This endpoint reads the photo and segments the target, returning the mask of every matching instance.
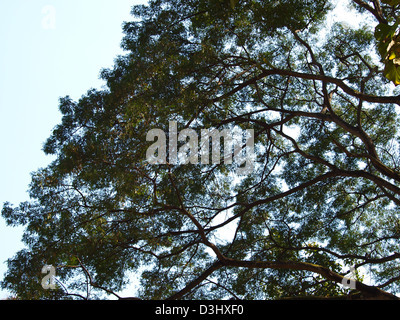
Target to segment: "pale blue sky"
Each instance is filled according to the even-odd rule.
[[[105,67],[111,67],[116,56],[124,52],[119,48],[122,37],[122,23],[131,19],[130,12],[132,5],[147,2],[143,0],[1,0],[0,5],[0,138],[0,149],[2,153],[0,160],[0,207],[6,200],[16,205],[23,201],[29,200],[27,191],[30,180],[30,173],[41,167],[45,167],[52,159],[43,155],[42,146],[54,126],[59,123],[58,98],[69,94],[75,100],[92,87],[99,88],[105,84],[98,79],[100,70]],[[0,280],[7,268],[4,261],[13,256],[22,246],[21,241],[22,229],[6,227],[4,219],[0,217]],[[43,11],[46,6],[55,10],[54,30],[50,28],[52,24],[51,16],[52,10]],[[7,296],[6,292],[0,291],[0,299]]]

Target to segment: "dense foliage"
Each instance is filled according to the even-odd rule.
[[[63,117],[44,146],[44,153],[56,155],[56,160],[33,175],[30,190],[31,201],[16,206],[6,203],[1,213],[9,225],[26,225],[23,239],[27,247],[8,261],[8,271],[2,285],[20,299],[59,299],[116,296],[136,276],[136,295],[143,299],[220,299],[224,298],[257,299],[352,296],[393,298],[399,291],[400,184],[399,121],[397,110],[400,100],[396,93],[397,76],[393,75],[399,47],[396,43],[400,1],[352,0],[349,9],[362,15],[364,23],[357,27],[334,21],[331,13],[338,1],[309,0],[153,0],[147,5],[133,7],[134,21],[125,23],[122,45],[127,54],[116,59],[113,69],[102,71],[101,76],[107,83],[107,89],[89,91],[78,101],[62,97],[59,107]],[[256,160],[252,172],[244,176],[236,174],[238,163],[150,164],[146,159],[146,151],[152,143],[145,138],[151,129],[158,128],[168,133],[170,121],[177,121],[178,130],[215,128],[219,130],[254,129]],[[56,266],[57,290],[44,290],[41,285],[43,265]],[[351,289],[341,284],[353,265],[356,269],[356,289]],[[363,282],[368,275],[371,285]]]

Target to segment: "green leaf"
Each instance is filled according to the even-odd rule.
[[[378,24],[375,30],[375,37],[378,41],[377,48],[381,56],[382,60],[385,64],[384,74],[386,78],[393,82],[396,86],[400,84],[399,79],[398,69],[397,69],[400,64],[400,40],[398,35],[395,34],[399,24],[399,21],[395,21],[397,22],[392,26],[385,24]]]
[[[377,25],[375,29],[375,38],[379,41],[386,41],[392,38],[394,35],[397,28],[397,25],[392,26],[382,23],[381,23]]]
[[[386,64],[384,71],[384,74],[387,79],[393,82],[396,86],[400,84],[400,67],[394,64],[395,63],[391,60],[389,60]]]
[[[399,4],[400,4],[400,0],[382,0],[383,3],[393,6],[395,6]]]

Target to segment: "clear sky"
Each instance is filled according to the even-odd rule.
[[[123,53],[120,44],[122,37],[122,23],[131,19],[130,12],[132,5],[148,2],[143,0],[1,0],[0,5],[0,148],[0,208],[6,200],[15,205],[30,199],[27,192],[30,181],[30,173],[41,167],[45,167],[52,159],[42,153],[42,145],[61,118],[58,108],[58,97],[69,95],[76,100],[90,88],[100,88],[104,84],[99,78],[99,73],[102,68],[112,66],[116,56]],[[0,217],[0,279],[2,280],[6,267],[5,260],[12,257],[22,246],[21,241],[22,229],[6,227],[4,219]],[[8,294],[0,290],[0,299],[5,298]]]

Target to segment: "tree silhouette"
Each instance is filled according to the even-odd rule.
[[[64,96],[58,105],[64,117],[44,145],[44,153],[56,155],[54,162],[33,174],[30,189],[31,200],[15,207],[6,202],[1,213],[9,225],[26,225],[23,241],[28,246],[8,261],[8,271],[1,285],[21,299],[90,299],[118,295],[133,274],[139,278],[137,297],[143,299],[270,299],[315,297],[395,299],[399,290],[398,271],[400,224],[399,120],[397,110],[400,100],[387,66],[394,58],[379,55],[391,51],[385,41],[397,39],[395,26],[399,13],[397,1],[350,1],[352,8],[363,15],[365,23],[357,28],[341,23],[328,24],[329,16],[336,2],[324,0],[302,1],[212,0],[151,0],[149,4],[133,7],[134,21],[125,23],[122,45],[127,54],[117,58],[114,67],[101,73],[108,86],[102,90],[90,90],[77,101]],[[238,162],[226,163],[151,164],[146,159],[146,152],[152,143],[145,138],[151,129],[161,129],[170,141],[169,123],[174,121],[180,129],[254,130],[255,168],[246,175],[237,175]],[[41,287],[42,269],[46,264],[56,267],[57,290],[45,290]],[[352,266],[354,288],[346,287]],[[372,286],[363,283],[366,270],[371,277]]]

